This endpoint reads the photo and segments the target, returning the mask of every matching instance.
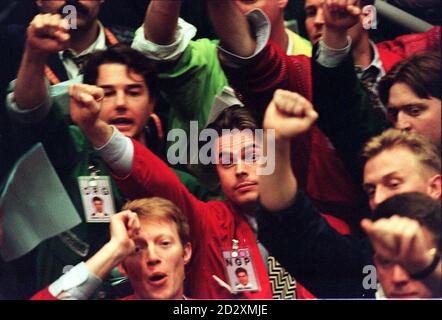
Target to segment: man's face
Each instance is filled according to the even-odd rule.
[[[394,124],[397,129],[402,129],[423,135],[431,140],[438,145],[441,146],[441,100],[434,97],[427,99],[419,98],[409,86],[403,83],[395,83],[390,89],[388,105],[388,112],[389,118]]]
[[[433,297],[430,290],[420,281],[412,279],[405,269],[393,261],[384,259],[375,254],[374,261],[376,266],[377,276],[382,286],[384,292],[387,298],[402,299],[410,298],[414,299],[419,298],[431,298]],[[436,246],[430,232],[427,228],[423,227],[424,236],[429,243],[432,243],[434,247]]]
[[[95,207],[96,212],[102,212],[103,210],[103,202],[99,200],[96,200],[93,202]]]
[[[185,265],[190,261],[191,253],[190,243],[183,247],[178,234],[177,225],[173,222],[164,218],[157,218],[140,218],[140,233],[134,240],[137,248],[135,253],[128,257],[124,261],[124,268],[127,273],[135,294],[138,298],[145,299],[182,299],[183,295],[183,283],[185,276]]]
[[[323,13],[322,4],[323,0],[306,0],[304,8],[306,16],[305,26],[309,40],[314,44],[316,44],[322,36],[324,31],[324,17]],[[350,28],[348,31],[349,36],[352,38],[352,43],[356,44],[360,41],[361,35],[363,31],[362,22],[362,16],[361,18],[361,22]]]
[[[246,272],[239,272],[237,275],[238,281],[243,285],[247,285],[249,282],[248,276]]]
[[[236,0],[235,2],[242,13],[244,14],[254,9],[261,9],[267,15],[272,25],[282,16],[283,18],[283,11],[287,5],[288,0]]]
[[[143,139],[142,133],[150,115],[153,111],[154,103],[151,98],[143,77],[137,73],[129,72],[126,65],[113,63],[99,65],[96,85],[103,88],[105,93],[100,114],[100,119],[112,125],[114,125],[124,134],[129,137],[132,137],[138,140]]]
[[[240,208],[247,209],[247,207],[255,205],[258,194],[258,178],[257,173],[258,165],[256,157],[257,152],[260,146],[256,145],[253,133],[245,131],[229,134],[224,134],[216,140],[216,152],[219,162],[216,166],[222,189],[227,199]]]
[[[431,180],[435,174],[421,164],[415,155],[407,147],[394,147],[385,150],[367,161],[364,170],[364,188],[368,194],[370,207],[373,211],[379,203],[394,195],[407,192],[420,192],[435,197],[431,192],[432,188]]]
[[[86,29],[92,26],[95,21],[97,20],[101,4],[105,1],[101,0],[72,0],[68,1],[62,0],[37,0],[36,3],[39,8],[41,13],[49,13],[54,14],[58,13],[63,15],[63,8],[67,5],[72,5],[76,8],[77,14],[77,25],[78,29]],[[69,14],[70,12],[66,13]]]

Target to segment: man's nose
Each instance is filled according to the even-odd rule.
[[[241,176],[248,175],[247,166],[247,165],[243,159],[238,159],[235,169],[236,169],[235,173],[237,177]]]
[[[323,10],[322,8],[318,8],[315,18],[314,22],[316,26],[320,26],[324,25],[324,19]]]
[[[160,263],[161,260],[159,254],[158,256],[157,249],[154,247],[156,246],[148,246],[147,249],[147,263],[149,266],[153,266],[159,263]]]
[[[397,119],[395,125],[396,128],[402,130],[410,131],[412,127],[411,125],[410,118],[409,116],[404,113],[405,112],[400,111],[397,116]]]
[[[409,282],[410,278],[408,274],[399,264],[395,264],[393,267],[392,274],[392,280],[396,286],[402,286]]]

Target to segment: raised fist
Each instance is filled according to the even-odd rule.
[[[58,52],[67,49],[69,45],[70,36],[67,22],[58,14],[40,14],[35,16],[28,28],[27,33],[27,47],[35,53],[45,55]]]
[[[299,94],[293,92],[281,90],[276,90],[273,98],[266,111],[263,125],[265,129],[275,129],[276,133],[276,138],[290,139],[309,130],[312,126],[318,117],[318,115],[309,101]]]
[[[358,0],[325,0],[322,5],[323,7],[324,21],[326,28],[345,31],[358,23],[360,19],[362,12],[358,5]]]
[[[81,129],[88,129],[94,126],[98,120],[99,115],[101,108],[101,104],[104,97],[104,90],[101,88],[96,86],[84,84],[74,84],[69,87],[70,103],[70,112],[73,122],[77,124]]]

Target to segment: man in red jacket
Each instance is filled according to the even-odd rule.
[[[184,299],[183,283],[185,278],[185,265],[190,261],[192,252],[189,240],[189,226],[185,217],[175,205],[167,200],[159,198],[138,199],[126,204],[121,212],[111,217],[110,232],[111,239],[92,257],[87,261],[76,266],[48,287],[32,297],[36,300],[77,299],[88,299],[111,270],[120,265],[122,270],[128,277],[134,291],[133,295],[125,298],[125,300],[141,299]]]

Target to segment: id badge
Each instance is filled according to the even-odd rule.
[[[223,257],[228,283],[231,288],[232,293],[237,293],[250,291],[251,292],[259,291],[260,287],[259,281],[257,279],[253,261],[248,248],[242,248],[237,250],[233,250],[223,251]]]
[[[115,213],[114,198],[113,200],[111,185],[109,176],[98,176],[82,176],[78,177],[78,181],[86,220],[89,223],[103,223],[110,222],[110,217]]]

